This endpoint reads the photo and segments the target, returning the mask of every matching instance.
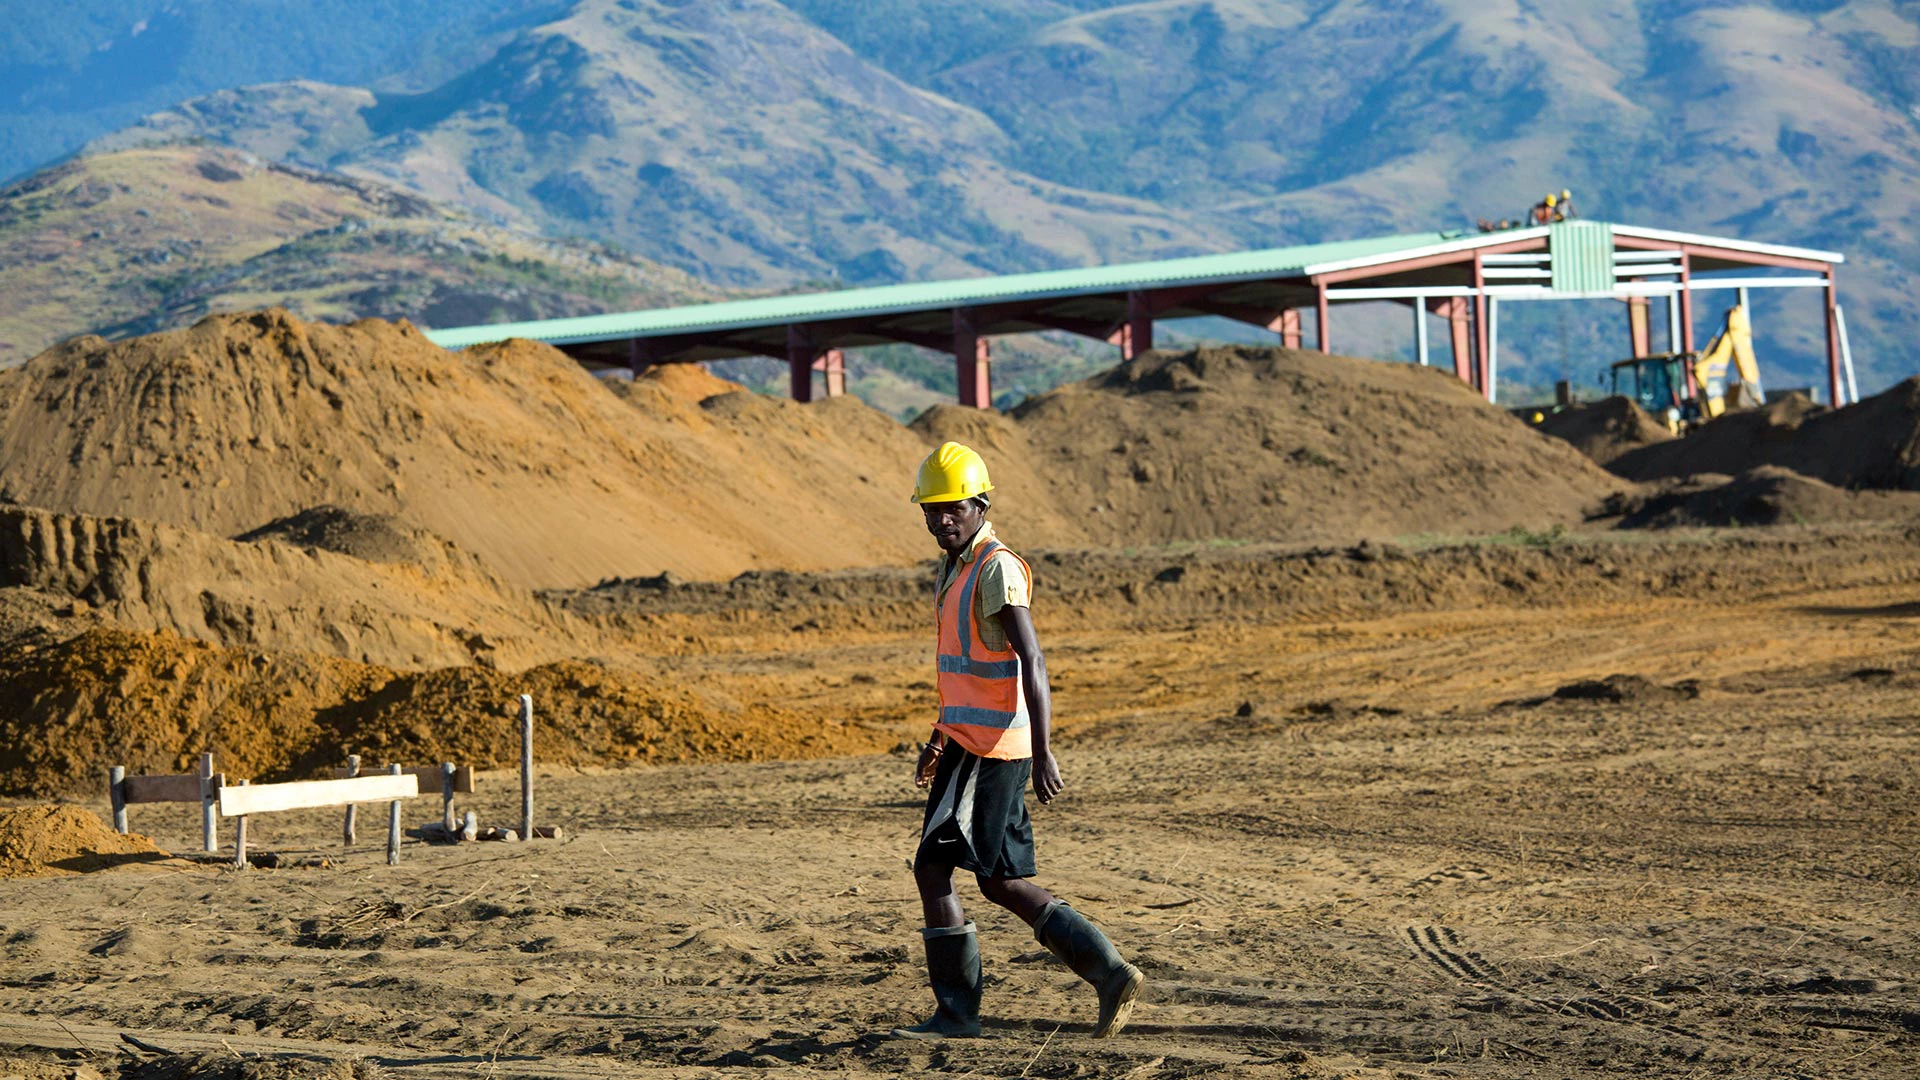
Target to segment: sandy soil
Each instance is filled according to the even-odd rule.
[[[905,754],[542,776],[537,803],[568,839],[522,846],[407,844],[400,868],[386,868],[374,843],[342,852],[334,813],[279,814],[254,821],[254,842],[283,865],[242,874],[191,859],[80,876],[0,882],[0,1040],[40,1062],[84,1044],[107,1071],[118,1032],[196,1055],[168,1076],[317,1059],[371,1058],[403,1076],[1240,1076],[1920,1076],[1920,933],[1916,932],[1920,723],[1913,712],[1920,577],[1905,533],[1773,533],[1616,546],[1568,561],[1591,572],[1527,576],[1552,551],[1480,555],[1481,588],[1470,555],[1331,554],[1316,579],[1266,552],[1203,552],[1181,576],[1038,612],[1057,686],[1068,794],[1037,816],[1043,882],[1102,922],[1152,979],[1132,1028],[1110,1043],[1087,1039],[1092,1000],[1011,918],[981,903],[989,1038],[934,1046],[871,1039],[926,1007],[908,873],[919,808]],[[926,718],[925,632],[857,588],[842,598],[795,578],[796,603],[754,622],[720,602],[625,617],[633,633],[696,639],[661,669],[707,688],[915,735]],[[136,807],[134,825],[174,852],[194,848],[198,823],[190,808]],[[511,823],[512,779],[492,776],[475,804],[488,823]],[[1264,574],[1302,591],[1304,605],[1256,602]],[[1459,581],[1412,594],[1440,558]],[[1072,593],[1071,559],[1053,571]]]

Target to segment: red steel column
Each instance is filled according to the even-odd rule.
[[[1838,409],[1845,401],[1842,391],[1842,367],[1837,310],[1837,290],[1833,268],[1829,266],[1825,272],[1827,283],[1824,291],[1825,297],[1829,387],[1829,405]]]
[[[1482,254],[1476,251],[1473,261],[1474,294],[1473,299],[1474,350],[1475,354],[1473,386],[1485,394],[1488,382],[1488,360],[1490,348],[1487,325],[1484,268]]]
[[[1317,340],[1318,350],[1324,354],[1329,354],[1331,350],[1329,323],[1329,302],[1327,294],[1327,285],[1323,282],[1317,282]]]
[[[956,364],[959,403],[965,407],[991,408],[990,346],[987,339],[979,334],[971,318],[964,310],[956,309],[953,318],[953,348]]]
[[[787,330],[787,351],[790,370],[790,392],[793,400],[803,403],[812,401],[812,373],[815,356],[810,332],[806,327],[790,324]]]
[[[1300,350],[1302,342],[1301,317],[1298,309],[1288,309],[1281,313],[1279,331],[1281,335],[1283,347],[1293,350]]]
[[[813,360],[810,366],[811,370],[822,372],[825,394],[830,398],[844,395],[846,384],[846,373],[844,353],[842,349],[832,348],[826,350]]]
[[[1154,348],[1153,310],[1149,294],[1143,291],[1133,291],[1128,294],[1127,318],[1122,331],[1121,347],[1123,360],[1131,360]]]
[[[1471,384],[1472,380],[1469,364],[1471,348],[1467,313],[1468,309],[1466,298],[1461,297],[1430,298],[1427,302],[1428,310],[1447,319],[1449,326],[1454,373],[1461,381]]]
[[[1642,296],[1626,297],[1630,324],[1631,356],[1638,358],[1647,356],[1651,354],[1650,335],[1650,298]]]

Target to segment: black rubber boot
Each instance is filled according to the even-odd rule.
[[[1125,962],[1105,935],[1088,919],[1063,902],[1055,901],[1048,905],[1035,924],[1035,938],[1078,975],[1097,989],[1100,1013],[1092,1037],[1105,1038],[1121,1031],[1129,1019],[1135,1001],[1144,985],[1144,975],[1137,967]]]
[[[926,928],[922,930],[930,981],[936,1001],[936,1011],[932,1017],[918,1025],[893,1030],[890,1035],[900,1038],[930,1039],[978,1037],[981,1033],[979,1007],[982,994],[982,968],[975,923],[969,922],[960,927]]]

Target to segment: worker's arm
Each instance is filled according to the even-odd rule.
[[[1050,748],[1050,691],[1044,655],[1039,645],[1029,610],[1025,607],[1008,605],[999,611],[997,617],[1011,647],[1022,662],[1022,679],[1032,732],[1033,771],[1032,780],[1035,793],[1043,804],[1049,803],[1065,788],[1058,766]]]
[[[932,784],[946,744],[946,735],[935,730],[923,747],[915,769],[915,783],[917,787],[928,788]]]

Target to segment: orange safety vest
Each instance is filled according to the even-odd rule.
[[[979,636],[975,616],[975,585],[988,560],[1003,552],[1026,569],[1028,564],[996,540],[987,540],[940,597],[937,669],[940,718],[934,727],[968,751],[986,759],[1021,760],[1032,757],[1031,724],[1023,684],[1022,663],[1011,647],[990,650]]]

